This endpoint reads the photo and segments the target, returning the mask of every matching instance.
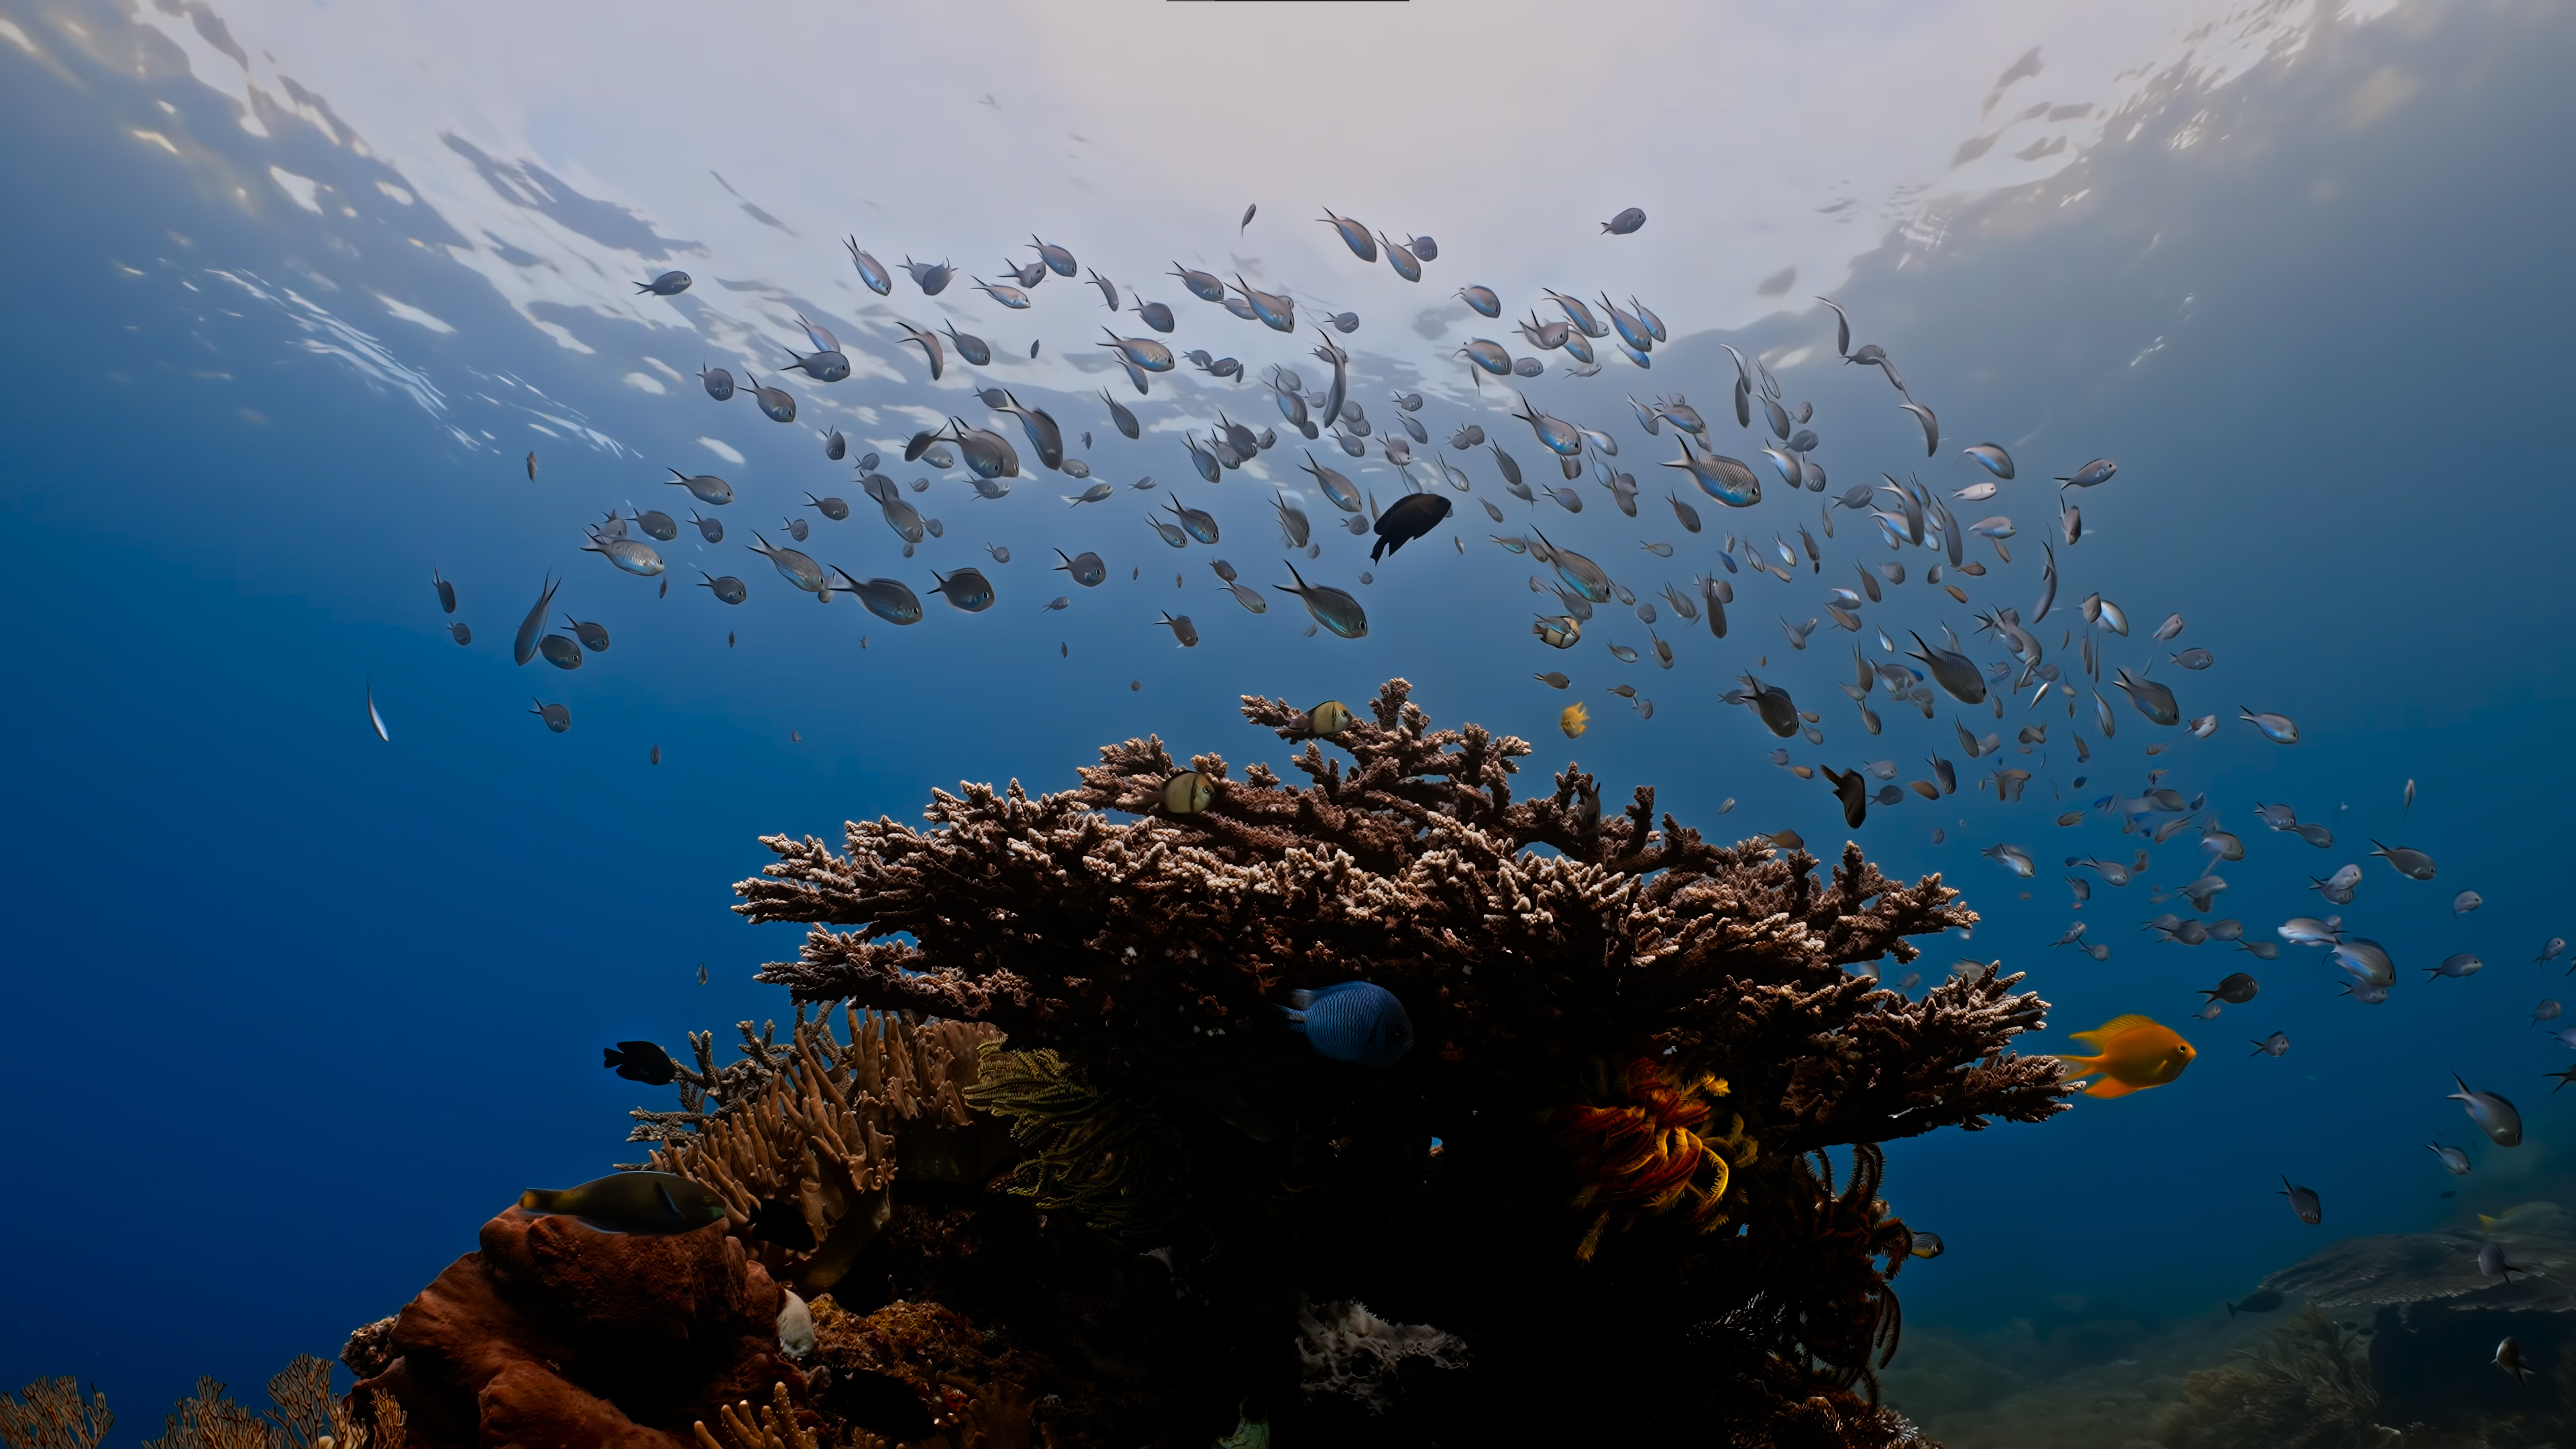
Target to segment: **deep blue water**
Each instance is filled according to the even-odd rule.
[[[580,1179],[625,1156],[623,1111],[650,1098],[597,1068],[598,1045],[787,1014],[748,974],[797,940],[728,915],[729,884],[767,859],[754,836],[897,815],[962,778],[1064,788],[1099,744],[1146,732],[1241,763],[1278,755],[1232,713],[1239,693],[1358,700],[1399,673],[1438,722],[1478,721],[1534,740],[1530,786],[1570,758],[1700,826],[1842,838],[1829,796],[1766,762],[1775,740],[1717,698],[1756,657],[1825,720],[1823,763],[1957,753],[1947,703],[1928,726],[1899,705],[1873,742],[1832,692],[1853,642],[1824,624],[1801,655],[1777,631],[1884,549],[1846,512],[1821,577],[1739,575],[1731,638],[1668,619],[1676,669],[1615,665],[1592,639],[1647,640],[1611,606],[1565,657],[1527,639],[1526,564],[1485,541],[1524,524],[1483,454],[1449,454],[1512,519],[1491,529],[1473,506],[1375,572],[1367,640],[1309,639],[1285,594],[1255,619],[1214,591],[1210,554],[1276,582],[1267,484],[1197,482],[1172,431],[1125,443],[1081,392],[991,371],[1080,430],[1112,502],[1068,511],[1051,476],[986,504],[949,479],[921,501],[949,530],[908,561],[807,427],[621,382],[638,357],[723,360],[728,347],[600,314],[561,315],[593,352],[560,349],[389,200],[350,217],[224,194],[273,164],[360,197],[395,171],[278,121],[259,139],[185,74],[120,72],[58,41],[47,12],[6,7],[49,58],[0,45],[6,207],[0,207],[0,493],[8,512],[4,1011],[25,1104],[5,1170],[21,1244],[0,1267],[0,1385],[79,1373],[141,1424],[204,1372],[244,1386],[401,1304],[522,1186]],[[1994,437],[2022,461],[2001,499],[2022,533],[1974,598],[2029,606],[2054,505],[2043,477],[2109,455],[2120,477],[2080,498],[2093,534],[2060,557],[2060,610],[2097,589],[2136,621],[2105,665],[2162,657],[2145,633],[2176,609],[2215,668],[2155,671],[2221,729],[2146,761],[2136,714],[2081,767],[2057,747],[2020,804],[1961,794],[1879,810],[1857,836],[1892,874],[1942,871],[1986,917],[1971,941],[1927,942],[1926,975],[1969,953],[2029,972],[2059,1034],[2139,1011],[2180,1028],[2205,1054],[2176,1085],[2027,1126],[1897,1144],[1887,1194],[1950,1250],[1902,1279],[1909,1328],[1975,1332],[2074,1294],[2150,1321],[2189,1321],[2336,1234],[2407,1231],[2567,1190],[2576,1113],[2541,1076],[2576,1059],[2525,1020],[2543,996],[2576,994],[2539,945],[2576,931],[2566,900],[2566,706],[2576,687],[2562,614],[2569,279],[2572,24],[2549,6],[2403,7],[2213,89],[2183,79],[2049,182],[1960,208],[1935,246],[1891,236],[1834,293],[1943,417],[1945,455],[1926,464],[1870,369],[1778,364],[1790,399],[1813,398],[1834,489],[1908,466],[1950,489],[1976,480],[1955,445]],[[2135,849],[2102,815],[2051,825],[2154,764],[2248,842],[2214,911],[2257,933],[2323,907],[2307,879],[2359,860],[2361,898],[2341,913],[2401,966],[2387,1005],[2354,1004],[2315,954],[2148,944],[2146,884],[2097,890],[2081,914],[2111,959],[2047,950],[2071,917],[2058,858]],[[1653,372],[1538,381],[1532,399],[1616,436],[1645,489],[1633,524],[1587,479],[1579,519],[1544,505],[1538,525],[1651,595],[1714,566],[1715,537],[1813,526],[1815,498],[1781,493],[1691,539],[1663,507],[1670,440],[1643,437],[1619,395],[1687,392],[1726,445],[1727,354],[1830,343],[1830,316],[1803,304],[1722,333],[1672,310]],[[1321,288],[1367,315],[1357,396],[1384,427],[1389,387],[1431,383],[1433,440],[1472,417],[1538,474],[1527,430],[1473,398],[1398,318],[1533,242],[1441,227],[1421,297],[1342,254]],[[792,591],[739,544],[791,511],[815,518],[818,555],[861,576],[985,565],[1004,604],[902,630]],[[673,544],[670,598],[578,551],[580,526],[611,505],[676,508],[665,462],[736,479],[723,548]],[[509,634],[546,574],[616,641],[574,676],[508,663]],[[766,285],[796,305],[867,318],[831,237],[808,237],[809,271],[752,282],[714,258],[680,257],[725,307]],[[436,408],[307,344],[319,336],[224,273],[349,318],[440,392]],[[836,320],[904,378],[841,384],[882,411],[851,451],[900,445],[905,400],[964,410],[957,374],[933,394],[912,351]],[[1224,226],[1181,240],[1031,219],[1123,278],[1227,250]],[[988,335],[1074,352],[1103,315],[1088,288],[1051,280],[1026,323],[949,294]],[[1137,523],[1144,472],[1221,518],[1225,544],[1171,553]],[[1315,370],[1304,350],[1178,294],[1187,345]],[[1262,389],[1128,392],[1141,413],[1277,425]],[[2490,1149],[2445,1094],[2455,1071],[2522,1104],[2527,1144]],[[1107,555],[1113,583],[1050,615],[1055,546]],[[2194,990],[2240,968],[2263,978],[2258,1001],[2197,1022]],[[2259,827],[2254,803],[2285,800],[2338,836],[2326,852]],[[1870,626],[1969,622],[1913,580]],[[2364,854],[2372,837],[2433,852],[2439,878],[2407,882]],[[1309,490],[1331,582],[1369,567]],[[2233,721],[2239,705],[2295,716],[2305,738],[2283,749]],[[1585,250],[1556,264],[1581,286],[1651,292]],[[2284,1173],[2324,1194],[2325,1226],[2301,1226],[2273,1193]],[[475,643],[451,644],[428,580],[454,579]],[[187,167],[130,134],[147,121],[206,148]],[[2157,849],[2150,883],[2196,874],[2188,833]],[[700,565],[751,583],[732,611],[692,587]],[[2419,82],[2385,115],[2353,99],[2383,73]],[[616,446],[526,426],[534,398]],[[2427,981],[2421,968],[2463,949],[2487,962],[2472,979]],[[1976,854],[2001,841],[2039,858],[2026,883]],[[2477,1171],[2454,1184],[2423,1144],[2468,1144]],[[444,319],[448,333],[385,319],[371,291]],[[532,692],[576,711],[560,738],[525,714]],[[1206,641],[1183,653],[1153,618],[1189,611]],[[799,507],[805,489],[853,498],[848,524]],[[1656,700],[1648,721],[1601,691],[1624,679]],[[1596,721],[1577,744],[1553,727],[1574,697]],[[877,255],[928,254],[880,215]],[[377,741],[359,703],[370,682],[393,739]],[[2278,1029],[2295,1045],[2277,1061],[2241,1045]],[[698,217],[652,215],[659,235],[697,236]],[[899,276],[893,311],[936,315]],[[1281,227],[1324,200],[1277,198]],[[1372,459],[1381,503],[1404,485]]]

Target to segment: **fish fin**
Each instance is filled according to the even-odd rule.
[[[2121,1097],[2143,1089],[2147,1084],[2132,1084],[2105,1076],[2084,1089],[2086,1095],[2107,1099]]]
[[[520,1194],[519,1205],[522,1210],[541,1213],[554,1211],[553,1204],[560,1194],[555,1190],[527,1189]]]
[[[2070,1069],[2066,1075],[2070,1078],[2079,1078],[2103,1070],[2106,1058],[2099,1056],[2084,1056],[2068,1054],[2056,1054],[2056,1059],[2066,1064]],[[2088,1032],[2078,1036],[2091,1036]]]
[[[2137,1014],[2125,1014],[2109,1021],[2092,1033],[2076,1034],[2081,1039],[2103,1040],[2114,1034],[2144,1026],[2158,1025],[2151,1018]]]

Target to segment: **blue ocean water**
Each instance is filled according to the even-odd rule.
[[[1527,563],[1486,541],[1525,525],[1483,453],[1446,453],[1510,522],[1472,508],[1374,571],[1308,488],[1324,558],[1298,567],[1363,597],[1367,639],[1308,638],[1286,594],[1255,618],[1217,591],[1212,555],[1265,591],[1282,581],[1270,494],[1297,485],[1296,440],[1213,488],[1193,477],[1178,435],[1216,413],[1286,433],[1262,388],[1179,377],[1139,400],[1115,374],[1013,361],[1012,349],[1083,355],[1107,315],[1082,284],[1053,278],[1023,317],[960,294],[859,293],[835,236],[972,270],[1019,235],[958,237],[928,208],[785,222],[802,271],[751,275],[688,243],[740,206],[785,207],[705,185],[704,215],[651,214],[585,189],[582,156],[443,143],[598,275],[439,216],[413,178],[303,95],[247,128],[141,16],[11,3],[0,53],[5,437],[9,961],[0,986],[29,1098],[5,1174],[23,1229],[0,1277],[0,1385],[69,1372],[103,1386],[133,1425],[207,1373],[244,1385],[400,1306],[523,1186],[578,1181],[622,1158],[626,1108],[660,1103],[596,1065],[600,1044],[786,1016],[784,995],[747,979],[798,939],[726,913],[767,832],[825,835],[971,778],[1062,789],[1100,744],[1146,733],[1241,764],[1279,753],[1234,713],[1238,694],[1359,700],[1400,674],[1433,716],[1530,737],[1530,785],[1570,759],[1704,829],[1843,838],[1831,796],[1767,762],[1776,741],[1719,697],[1746,668],[1788,684],[1828,735],[1802,762],[1956,755],[1947,701],[1930,724],[1888,704],[1874,741],[1830,691],[1868,631],[1971,622],[1915,579],[1855,637],[1822,626],[1802,653],[1779,632],[1886,550],[1844,512],[1821,574],[1739,575],[1730,638],[1667,618],[1675,668],[1617,665],[1592,640],[1649,641],[1609,606],[1565,657],[1528,638]],[[2045,477],[2107,455],[2119,477],[2081,495],[2088,536],[2058,553],[2061,611],[2096,590],[2131,616],[2104,667],[2163,659],[2146,632],[2175,610],[2215,667],[2154,672],[2221,727],[2206,742],[2152,729],[2113,694],[2120,732],[2073,764],[2062,710],[2024,800],[1960,795],[1879,809],[1855,836],[1893,875],[1941,871],[1985,918],[1914,969],[1999,957],[2053,1003],[2047,1040],[2135,1011],[2179,1028],[2204,1054],[2175,1085],[2026,1126],[1892,1144],[1887,1195],[1949,1250],[1901,1279],[1910,1331],[1975,1335],[2012,1320],[2189,1322],[2338,1235],[2421,1230],[2567,1190],[2575,1117],[2544,1077],[2572,1056],[2527,1019],[2540,999],[2576,991],[2541,943],[2568,934],[2564,706],[2576,688],[2559,608],[2567,355],[2571,23],[2555,6],[2410,6],[2315,24],[2223,79],[2178,70],[2144,89],[2063,168],[1858,239],[1831,292],[1943,419],[1934,460],[1874,369],[1835,366],[1821,280],[1784,284],[1721,327],[1654,300],[1690,287],[1585,233],[1638,194],[1537,196],[1526,230],[1462,232],[1443,195],[1506,177],[1426,182],[1404,227],[1440,237],[1420,290],[1361,266],[1306,217],[1333,197],[1260,197],[1274,283],[1361,313],[1354,394],[1383,428],[1391,389],[1421,388],[1434,441],[1474,420],[1538,476],[1541,456],[1496,386],[1473,393],[1447,354],[1481,326],[1448,292],[1505,273],[1655,304],[1673,332],[1651,368],[1530,383],[1532,401],[1615,436],[1644,489],[1633,523],[1587,478],[1579,517],[1542,504],[1536,524],[1651,596],[1715,567],[1715,539],[1815,526],[1817,497],[1783,492],[1686,536],[1663,504],[1670,440],[1642,435],[1621,395],[1687,394],[1731,452],[1729,342],[1814,404],[1833,490],[1911,468],[1946,489],[1981,478],[1957,446],[1999,440],[2022,465],[1994,504],[2021,532],[1971,597],[2030,609],[2056,503]],[[906,560],[808,422],[879,451],[971,404],[958,368],[932,389],[887,316],[951,317],[996,341],[995,378],[1080,431],[1111,501],[1069,509],[1052,474],[985,503],[949,477],[916,498],[947,530]],[[2154,849],[2154,869],[2071,913],[2060,858],[2136,849],[2091,803],[2158,768],[2248,844],[2214,910],[2256,935],[2324,907],[2308,878],[2363,865],[2348,923],[2389,946],[2400,980],[2384,1006],[2349,1001],[2316,954],[2150,944],[2148,890],[2198,873],[2188,833]],[[862,577],[984,566],[1003,603],[902,629],[792,590],[741,544],[793,514],[814,519],[817,556]],[[669,598],[577,548],[610,506],[680,512],[672,465],[735,479],[725,545],[672,544]],[[774,370],[799,308],[876,362],[835,388],[790,381],[808,417],[783,428],[697,391],[696,363]],[[1122,233],[1113,206],[1025,222],[1120,280],[1241,256],[1231,199],[1178,235]],[[508,662],[508,637],[546,576],[615,642],[573,675]],[[1317,372],[1307,347],[1151,283],[1184,317],[1174,342]],[[1139,521],[1144,473],[1223,522],[1223,544],[1169,551]],[[2522,1105],[2527,1142],[2493,1149],[2448,1100],[2455,1072]],[[649,321],[625,293],[665,262],[699,280]],[[1054,549],[1102,551],[1113,580],[1093,594],[1044,571]],[[2244,968],[2262,996],[2200,1022],[2197,990]],[[2330,851],[2260,827],[2257,801],[2332,825]],[[2438,878],[2409,882],[2366,854],[2373,839],[2431,851]],[[1143,441],[1118,439],[1087,391],[1108,385],[1149,420]],[[2285,749],[2234,720],[2240,706],[2294,716],[2303,738]],[[2284,1174],[2324,1196],[2325,1223],[2301,1225],[2274,1194]],[[448,639],[431,572],[455,581],[472,647]],[[749,582],[739,609],[695,589],[699,568]],[[1978,855],[2001,842],[2038,859],[2028,882]],[[2078,918],[2110,959],[2048,948]],[[2477,1166],[2455,1181],[2424,1146],[2465,1144]],[[530,696],[572,705],[567,735],[529,718]],[[1405,485],[1322,448],[1385,502]],[[2487,963],[2465,981],[2421,971],[2458,950]],[[547,277],[514,292],[466,252]],[[821,521],[805,492],[851,497],[851,522]],[[1175,650],[1163,611],[1192,614],[1204,642]],[[1647,720],[1602,691],[1622,681],[1656,701]],[[1554,721],[1577,698],[1595,721],[1575,742]],[[2280,1029],[2294,1046],[2277,1060],[2239,1045]],[[1710,135],[1709,167],[1748,143]]]

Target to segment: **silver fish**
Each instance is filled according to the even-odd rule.
[[[2461,1090],[2447,1095],[2447,1099],[2463,1101],[2466,1112],[2497,1146],[2504,1147],[2520,1146],[2524,1132],[2518,1112],[2509,1101],[2499,1095],[2471,1089],[2455,1073],[2455,1081]]]
[[[845,245],[851,254],[854,265],[864,284],[871,291],[880,296],[890,295],[892,285],[889,271],[870,254],[859,247],[854,235],[845,239]]]
[[[1335,215],[1327,209],[1325,217],[1320,219],[1335,228],[1339,236],[1354,255],[1364,262],[1373,263],[1378,260],[1377,245],[1368,227],[1354,220]]]
[[[2300,737],[2295,723],[2285,716],[2272,713],[2257,713],[2240,706],[2240,718],[2255,725],[2266,738],[2280,744],[2296,744]]]
[[[1346,592],[1332,587],[1308,584],[1289,563],[1294,586],[1277,586],[1279,590],[1297,595],[1315,622],[1338,637],[1349,639],[1364,637],[1367,632],[1366,616],[1358,601]]]
[[[2405,847],[2388,847],[2374,840],[2374,849],[2371,853],[2385,860],[2402,875],[2418,881],[2434,879],[2437,869],[2431,857],[2423,852]]]

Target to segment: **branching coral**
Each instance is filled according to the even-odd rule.
[[[1292,790],[1258,764],[1238,783],[1215,754],[1186,763],[1218,784],[1207,809],[1178,817],[1159,811],[1161,784],[1182,767],[1157,739],[1107,746],[1078,791],[1031,798],[1016,785],[935,792],[925,832],[886,819],[849,824],[842,857],[815,838],[764,837],[780,860],[736,887],[749,920],[815,923],[800,958],[762,973],[799,996],[995,1023],[1019,1041],[1122,1063],[1184,1055],[1189,1037],[1244,1032],[1282,990],[1364,975],[1405,998],[1426,1043],[1452,1063],[1505,1061],[1545,1042],[1598,1042],[1713,1063],[1744,1093],[1778,1103],[1788,1151],[2047,1116],[2064,1105],[2054,1061],[2001,1054],[2002,1043],[2038,1024],[2045,1004],[2010,990],[2021,977],[1958,979],[1911,1003],[1840,965],[1920,954],[1907,938],[1975,922],[1936,875],[1909,887],[1887,880],[1851,845],[1823,884],[1814,857],[1758,840],[1720,847],[1655,811],[1648,787],[1622,816],[1592,819],[1593,778],[1568,767],[1551,796],[1513,802],[1509,782],[1528,743],[1481,730],[1433,731],[1400,679],[1382,690],[1374,714],[1333,739],[1358,762],[1348,773],[1310,740],[1294,764],[1312,783]],[[1283,701],[1246,698],[1245,716],[1295,739],[1306,715]]]
[[[143,1440],[144,1449],[272,1449],[271,1427],[265,1420],[230,1399],[223,1383],[208,1377],[200,1377],[196,1394],[181,1401],[167,1418],[163,1437]]]
[[[827,1017],[797,1022],[791,1045],[771,1053],[744,1028],[747,1047],[772,1064],[756,1094],[741,1096],[685,1137],[664,1135],[656,1114],[638,1111],[637,1138],[660,1141],[648,1165],[705,1183],[724,1197],[732,1230],[747,1228],[766,1200],[784,1200],[799,1209],[816,1245],[789,1255],[798,1288],[813,1293],[834,1283],[886,1221],[886,1189],[901,1168],[959,1179],[990,1167],[964,1094],[976,1081],[979,1045],[997,1035],[990,1027],[954,1021],[909,1025],[886,1015],[844,1009],[850,1041],[836,1039]]]
[[[404,1419],[400,1406],[381,1393],[367,1396],[364,1412],[331,1392],[329,1361],[301,1354],[267,1384],[273,1407],[262,1417],[230,1399],[224,1383],[201,1377],[194,1395],[182,1400],[167,1420],[163,1437],[142,1441],[150,1449],[405,1449]],[[11,1449],[95,1449],[115,1420],[102,1392],[84,1402],[70,1377],[36,1381],[23,1391],[25,1400],[0,1392],[0,1443]]]
[[[25,1386],[22,1397],[0,1392],[0,1440],[13,1449],[95,1449],[115,1422],[104,1395],[93,1389],[91,1398],[84,1401],[72,1376],[38,1380]]]
[[[765,837],[778,860],[737,887],[747,919],[811,925],[798,960],[763,970],[797,997],[990,1025],[1009,1037],[976,1101],[1012,1117],[1028,1162],[1016,1185],[1113,1231],[1172,1225],[1174,1267],[1278,1322],[1297,1297],[1452,1303],[1435,1311],[1505,1383],[1539,1350],[1487,1344],[1532,1310],[1619,1325],[1557,1350],[1617,1372],[1694,1374],[1714,1363],[1778,1407],[1859,1384],[1895,1345],[1894,1276],[1911,1238],[1880,1197],[1878,1143],[1940,1129],[2044,1119],[2065,1105],[2059,1064],[2006,1050],[2047,1008],[2012,975],[1973,971],[1910,1000],[1845,967],[1920,954],[1910,939],[1975,922],[1938,877],[1892,882],[1849,845],[1832,866],[1764,840],[1718,845],[1656,810],[1651,788],[1605,817],[1594,778],[1569,765],[1542,796],[1513,796],[1527,742],[1473,727],[1436,731],[1397,679],[1327,749],[1288,701],[1245,698],[1245,717],[1300,745],[1294,788],[1260,763],[1238,773],[1214,753],[1177,760],[1158,738],[1107,746],[1075,791],[1031,797],[1017,783],[935,792],[921,828],[886,819],[848,824],[841,855],[817,838]],[[1419,1044],[1389,1071],[1320,1060],[1275,1023],[1286,993],[1360,979],[1396,995]],[[1833,1442],[1884,1442],[1896,1423],[1848,1398],[1803,1415]],[[1212,782],[1204,808],[1177,815],[1162,806],[1165,782],[1185,768]],[[1838,1192],[1826,1152],[1847,1147],[1852,1177]]]
[[[694,1436],[702,1449],[823,1449],[823,1445],[800,1421],[784,1382],[774,1384],[771,1402],[756,1409],[748,1400],[721,1408],[720,1419],[726,1437],[720,1442],[703,1420],[693,1423]]]

